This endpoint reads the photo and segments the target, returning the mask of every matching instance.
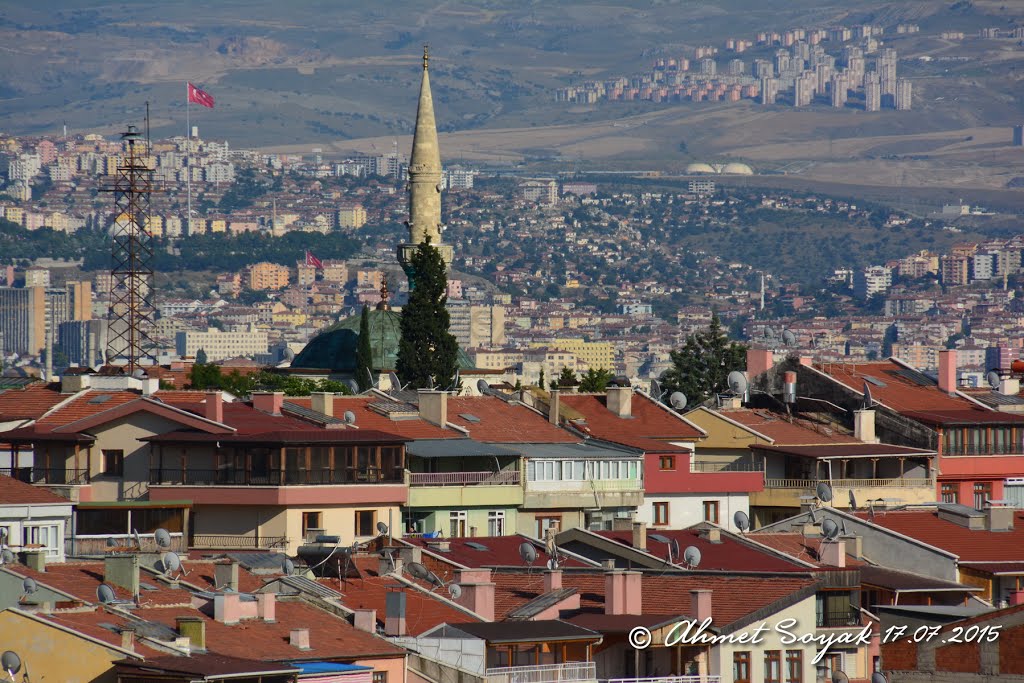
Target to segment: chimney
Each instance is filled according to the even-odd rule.
[[[551,389],[550,392],[549,411],[548,415],[549,423],[557,425],[560,421],[559,417],[560,409],[560,390],[556,389]]]
[[[311,408],[316,411],[332,417],[334,416],[334,394],[331,392],[311,392]]]
[[[691,615],[696,622],[701,622],[712,617],[712,591],[707,589],[690,589],[691,601]]]
[[[373,634],[376,634],[376,610],[372,609],[355,609],[353,612],[353,624],[356,629]]]
[[[1014,530],[1014,520],[1015,508],[1003,506],[994,506],[990,505],[986,512],[988,530],[994,532],[1007,532]]]
[[[440,427],[444,428],[447,422],[447,392],[434,390],[425,390],[421,389],[417,391],[419,404],[419,414],[421,418],[430,423]]]
[[[206,650],[205,620],[200,617],[184,616],[176,618],[176,626],[179,634],[189,640],[192,649],[199,650]]]
[[[225,590],[238,591],[239,573],[239,562],[232,562],[229,564],[214,564],[214,572],[215,586],[217,590]]]
[[[138,595],[140,589],[139,584],[139,556],[135,554],[127,555],[104,556],[104,581],[128,590],[133,596]]]
[[[751,380],[772,368],[774,364],[773,352],[768,349],[750,348],[747,351],[746,364],[747,377]]]
[[[290,644],[294,647],[302,651],[307,651],[311,649],[310,644],[310,634],[308,628],[297,628],[290,631]]]
[[[701,537],[706,539],[713,544],[718,544],[722,543],[721,538],[721,529],[716,526],[709,526],[701,530],[700,535]]]
[[[121,648],[129,651],[134,652],[135,630],[134,628],[124,628],[120,631],[121,639]]]
[[[632,546],[637,549],[643,550],[647,550],[647,530],[645,522],[632,522]]]
[[[727,410],[737,410],[742,408],[743,396],[723,396],[721,399],[721,408]]]
[[[268,392],[260,391],[258,392],[252,392],[251,397],[253,408],[262,412],[272,415],[280,415],[283,406],[284,396],[284,392]]]
[[[42,549],[35,549],[31,550],[26,550],[23,554],[25,566],[42,573],[46,571],[46,551]]]
[[[813,356],[800,356],[799,361],[800,365],[810,367],[813,365]]]
[[[871,409],[854,410],[854,437],[860,441],[873,444],[880,443],[876,435],[875,425],[876,415],[875,410]]]
[[[85,374],[65,374],[61,376],[61,394],[73,394],[90,387],[90,376]]]
[[[863,537],[859,536],[854,536],[848,539],[853,544],[848,553],[858,560],[863,560]]]
[[[272,623],[276,622],[276,594],[270,592],[265,593],[260,593],[256,595],[257,603],[257,617],[261,619],[265,622]]]
[[[495,583],[492,582],[490,569],[462,569],[456,571],[456,582],[462,587],[462,595],[456,602],[477,614],[486,621],[493,621],[495,617]]]
[[[395,637],[406,636],[406,595],[404,590],[388,590],[386,594],[386,608],[384,628],[385,635]]]
[[[160,388],[160,380],[156,377],[146,377],[141,380],[141,390],[143,396],[152,396],[158,392]]]
[[[1000,394],[1011,396],[1016,396],[1020,391],[1020,379],[1012,377],[1002,377],[1000,380],[999,388],[998,390]]]
[[[846,564],[846,546],[845,541],[841,539],[833,541],[823,541],[819,546],[819,558],[821,562],[827,565],[839,568],[845,568]]]
[[[952,393],[956,391],[957,387],[957,373],[956,350],[944,350],[939,352],[938,388],[942,391],[948,393]]]
[[[605,573],[605,613],[609,615],[640,615],[642,611],[642,572],[616,570]]]
[[[562,589],[562,571],[557,569],[555,570],[548,570],[544,572],[544,592],[547,593],[553,591]]]
[[[606,405],[609,410],[620,418],[628,418],[632,417],[632,403],[633,391],[631,387],[608,386],[606,390],[607,396]]]
[[[217,593],[214,598],[214,617],[216,621],[229,625],[235,624],[239,622],[241,618],[240,596],[237,592]]]
[[[223,401],[221,391],[215,391],[213,392],[207,392],[206,396],[204,417],[215,422],[223,422]]]

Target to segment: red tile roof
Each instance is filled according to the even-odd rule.
[[[39,584],[69,595],[82,602],[92,604],[98,603],[96,588],[104,581],[104,563],[100,561],[74,561],[47,565],[45,572],[39,572],[22,565],[6,565],[1,571],[7,571],[22,578],[31,577]],[[145,572],[141,572],[140,581],[156,588],[156,590],[141,589],[140,594],[140,602],[143,607],[150,606],[187,605],[191,603],[191,595],[186,588],[171,588]],[[113,590],[117,599],[129,600],[133,598],[129,591],[121,587],[108,583]]]
[[[78,393],[72,400],[38,420],[35,425],[37,431],[51,430],[57,427],[69,424],[100,413],[125,403],[139,399],[141,394],[135,391],[117,390],[108,391],[91,389]]]
[[[477,396],[473,397],[452,397],[448,399],[448,421],[468,430],[470,437],[477,441],[495,443],[576,443],[582,439],[567,431],[549,423],[546,417],[521,404],[508,403],[494,396]],[[462,415],[469,415],[476,419],[467,419]]]
[[[693,441],[704,436],[704,432],[643,394],[632,393],[631,418],[621,418],[607,409],[607,394],[566,394],[559,400],[583,416],[583,420],[573,420],[572,424],[577,428],[593,436],[604,440],[640,448],[648,452],[656,452],[660,450],[675,451],[680,449],[667,442],[671,440]]]
[[[691,613],[691,589],[707,589],[712,591],[712,616],[715,627],[721,628],[796,592],[816,585],[810,577],[762,577],[719,575],[702,573],[674,574],[670,575],[645,573],[642,578],[642,610],[644,617],[661,616],[667,620]],[[581,600],[580,610],[572,614],[563,614],[562,619],[582,625],[592,623],[598,628],[600,619],[593,619],[597,615],[603,615],[605,606],[605,577],[602,571],[563,571],[562,581],[563,587],[576,587]],[[496,584],[495,618],[500,618],[543,593],[543,572],[502,572],[494,573],[492,578]],[[632,621],[640,623],[639,616]]]
[[[352,411],[356,416],[356,426],[361,429],[372,429],[394,434],[413,439],[431,439],[464,438],[465,434],[453,429],[442,429],[419,418],[392,419],[367,407],[374,403],[382,403],[385,399],[375,396],[335,396],[333,404],[334,417],[341,417],[345,411]],[[286,401],[311,410],[311,399],[307,397],[287,397]],[[415,407],[410,407],[410,411],[415,412]]]
[[[779,414],[763,409],[743,409],[719,410],[718,412],[723,416],[741,424],[773,440],[774,445],[796,445],[838,443],[859,443],[854,437],[806,420],[796,419],[790,421]]]
[[[546,559],[544,544],[522,535],[510,536],[461,538],[426,539],[419,537],[406,537],[400,540],[405,543],[423,548],[449,562],[469,568],[482,568],[504,566],[518,567],[524,565],[518,549],[524,541],[532,543],[538,551],[537,567],[542,567]],[[441,551],[429,546],[430,541],[441,541],[449,544],[449,550]],[[566,557],[566,567],[583,567],[587,564],[572,557]],[[474,548],[472,544],[483,546],[485,550]]]
[[[106,625],[119,629],[132,626],[132,621],[120,615],[97,608],[89,611],[65,611],[54,613],[35,613],[34,616],[54,624],[67,628],[94,639],[115,647],[120,648],[122,644],[122,637],[119,632],[103,626]],[[146,658],[162,656],[165,652],[148,646],[136,638],[133,652]]]
[[[818,566],[823,566],[820,560],[819,549],[822,542],[822,538],[811,538],[799,533],[762,533],[756,532],[746,537],[752,541],[763,545],[790,556],[798,560]],[[865,564],[847,553],[846,566],[859,566]]]
[[[667,558],[668,552],[667,544],[651,536],[662,536],[670,540],[675,539],[682,550],[690,546],[696,547],[702,554],[700,569],[743,572],[806,572],[810,569],[764,549],[756,547],[735,538],[726,533],[721,534],[721,543],[716,544],[703,537],[698,528],[675,530],[652,528],[647,531],[647,552],[659,558]],[[632,548],[632,531],[596,531],[597,535],[614,540]],[[681,558],[677,558],[676,563],[681,562]]]
[[[28,484],[4,475],[0,475],[0,505],[56,504],[71,505],[71,501],[65,498],[52,493],[46,489]]]
[[[872,522],[877,525],[957,555],[962,562],[1024,561],[1024,511],[1014,512],[1014,530],[1006,532],[995,532],[984,530],[970,530],[954,522],[940,519],[935,511],[906,510],[876,513]],[[857,516],[867,520],[868,513],[858,512]]]
[[[24,388],[7,390],[0,392],[0,422],[22,420],[37,419],[63,400],[70,398],[69,394],[61,394],[59,384],[32,383]]]
[[[814,458],[825,457],[887,456],[901,456],[910,457],[935,455],[936,451],[884,444],[853,443],[851,444],[790,445],[755,445],[750,448],[766,451],[782,453],[802,457]]]

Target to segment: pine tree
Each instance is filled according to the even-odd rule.
[[[369,308],[364,305],[361,316],[355,368],[356,381],[360,392],[366,391],[372,387],[372,375],[373,367],[372,350],[370,340],[369,315]]]
[[[717,314],[713,314],[710,326],[688,337],[682,349],[670,352],[672,367],[663,373],[660,380],[664,389],[669,393],[679,391],[686,395],[689,406],[695,406],[707,400],[714,394],[725,391],[728,387],[726,380],[729,372],[743,368],[745,364],[746,345],[730,340],[723,330]]]
[[[601,368],[596,370],[592,368],[582,375],[579,387],[580,393],[601,393],[605,391],[608,385],[614,377],[611,371]]]
[[[401,337],[397,356],[396,371],[400,379],[412,389],[429,387],[431,380],[437,388],[449,387],[453,384],[457,368],[458,343],[450,331],[450,316],[446,307],[447,269],[439,251],[428,242],[419,245],[411,260],[410,292],[408,302],[402,310],[400,322]]]
[[[558,388],[565,387],[576,387],[579,383],[576,373],[567,367],[563,367],[559,376],[556,381]]]
[[[204,349],[199,348],[196,353],[195,360],[195,365],[206,365],[208,361],[208,356]]]

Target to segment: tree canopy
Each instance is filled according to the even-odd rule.
[[[414,389],[432,386],[443,388],[453,385],[457,369],[458,343],[450,331],[450,316],[446,307],[447,269],[439,250],[429,244],[429,239],[417,248],[411,259],[410,291],[408,301],[401,313],[400,324],[401,337],[396,362],[396,372],[400,379]]]
[[[281,391],[287,396],[307,396],[316,391],[346,394],[352,393],[344,383],[326,379],[315,380],[270,372],[265,370],[243,376],[237,369],[225,374],[219,366],[211,363],[194,363],[189,375],[189,383],[193,390],[223,390],[240,397],[249,395],[254,391]]]
[[[589,369],[582,375],[579,386],[580,393],[601,393],[605,391],[609,383],[614,377],[612,372],[604,368],[597,369]]]
[[[745,364],[746,345],[730,340],[723,330],[718,316],[714,313],[709,327],[689,336],[682,348],[670,353],[672,367],[664,372],[660,378],[663,388],[669,392],[682,392],[687,398],[689,405],[694,406],[707,400],[715,394],[728,390],[727,377],[730,371],[741,369]]]
[[[356,380],[360,393],[369,390],[372,386],[372,349],[370,341],[369,312],[368,306],[364,305],[361,314],[355,369]]]

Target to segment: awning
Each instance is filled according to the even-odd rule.
[[[407,444],[406,450],[408,455],[423,458],[473,457],[520,457],[522,453],[498,445],[479,442],[469,439],[434,439],[430,440],[417,440]]]

